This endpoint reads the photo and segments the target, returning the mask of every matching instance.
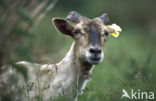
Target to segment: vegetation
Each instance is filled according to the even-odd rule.
[[[15,69],[23,75],[26,82],[27,74],[25,69],[21,70],[18,66],[14,65],[15,62],[23,60],[40,63],[53,63],[59,61],[63,57],[70,47],[72,40],[69,36],[65,36],[58,32],[56,30],[51,22],[51,18],[56,17],[66,17],[69,11],[74,10],[87,17],[92,18],[99,16],[103,13],[107,12],[112,22],[119,24],[123,30],[118,39],[110,36],[104,47],[105,53],[105,58],[103,62],[97,66],[93,72],[92,79],[88,84],[82,96],[80,96],[79,101],[130,101],[128,98],[121,99],[122,89],[126,89],[129,93],[131,89],[137,90],[139,89],[142,91],[151,91],[156,93],[156,62],[155,64],[156,56],[156,49],[155,45],[156,41],[156,32],[155,28],[156,24],[155,17],[156,19],[155,6],[156,0],[120,0],[116,1],[112,0],[58,0],[57,5],[55,0],[32,0],[34,1],[26,0],[1,0],[0,3],[0,66],[7,64],[12,64]],[[14,93],[5,91],[0,84],[0,100],[5,101],[13,101]],[[9,82],[10,83],[14,82],[15,86],[18,81],[17,77],[22,75],[13,75]],[[5,70],[5,68],[0,68],[0,76]],[[22,89],[17,89],[16,93],[20,94],[22,91]],[[60,97],[57,101],[64,101],[64,97]],[[27,87],[31,89],[31,84]],[[40,95],[37,99],[40,101]]]

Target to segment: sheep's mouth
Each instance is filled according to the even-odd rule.
[[[100,57],[90,57],[86,60],[88,60],[89,64],[95,65],[100,63],[102,60],[102,58]]]
[[[86,59],[89,64],[94,65],[101,63],[104,57],[104,53],[103,52],[100,54],[91,54],[90,52],[86,52]]]
[[[100,61],[101,59],[101,57],[93,57],[95,58],[90,58],[90,60],[96,61]]]

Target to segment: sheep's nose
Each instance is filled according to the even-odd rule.
[[[99,54],[103,51],[101,49],[97,48],[90,48],[89,51],[91,54]]]

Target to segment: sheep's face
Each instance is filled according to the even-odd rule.
[[[114,31],[111,27],[107,26],[107,24],[109,20],[106,14],[99,17],[93,19],[89,19],[85,17],[80,16],[78,13],[74,12],[70,12],[66,19],[60,18],[54,18],[53,21],[57,29],[64,34],[69,35],[75,40],[76,44],[76,52],[77,58],[78,56],[80,60],[87,62],[92,65],[97,64],[99,64],[104,58],[104,49],[103,51],[104,43],[106,42],[108,35]],[[67,20],[74,22],[74,25],[71,25]]]
[[[79,56],[81,60],[86,61],[90,64],[97,64],[101,62],[102,62],[102,61],[104,57],[104,52],[103,48],[104,44],[107,39],[109,32],[110,31],[106,29],[108,28],[98,19],[96,18],[92,20],[87,19],[83,22],[76,24],[73,29],[73,34],[75,35],[74,39],[75,38],[77,46],[77,51],[78,55],[76,56]]]

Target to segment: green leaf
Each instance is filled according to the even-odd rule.
[[[26,82],[28,79],[28,71],[26,67],[22,65],[14,64],[12,64],[12,67],[18,72],[22,74]]]
[[[27,85],[27,90],[30,91],[32,90],[34,83],[35,82],[28,82]]]
[[[31,52],[30,51],[28,47],[22,46],[18,46],[15,51],[18,56],[22,59],[26,60],[27,61],[33,61]]]
[[[23,27],[16,26],[12,31],[11,33],[14,33],[10,35],[16,35],[23,36],[30,35],[28,31],[22,28]]]
[[[43,90],[45,90],[49,88],[50,88],[50,84],[49,84],[45,86],[44,86]]]
[[[33,19],[29,11],[24,8],[19,8],[17,11],[17,13],[21,16],[23,20],[28,21],[31,25],[33,23]]]
[[[0,29],[4,28],[6,24],[7,23],[1,22],[0,22]]]
[[[10,1],[11,0],[0,0],[0,5],[5,8],[8,8]]]
[[[11,83],[15,84],[16,86],[17,84],[19,79],[18,78],[16,75],[12,74],[10,77]]]

